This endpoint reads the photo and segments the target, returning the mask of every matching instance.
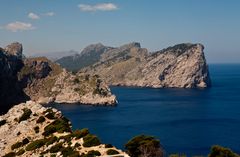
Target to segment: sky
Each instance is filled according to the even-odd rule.
[[[4,47],[10,43],[17,41],[23,44],[25,54],[30,55],[38,53],[56,52],[60,51],[75,50],[80,51],[89,44],[98,43],[102,43],[107,46],[119,46],[133,41],[140,42],[142,47],[146,48],[150,51],[154,51],[158,50],[181,43],[202,43],[205,47],[205,52],[206,58],[209,63],[240,63],[240,0],[142,0],[1,0],[0,9],[0,47]]]

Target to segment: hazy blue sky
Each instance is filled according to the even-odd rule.
[[[132,41],[136,41],[140,42],[142,46],[152,51],[164,48],[179,43],[187,42],[200,43],[205,44],[205,51],[208,62],[214,63],[217,62],[240,62],[240,0],[106,0],[9,0],[1,0],[0,9],[0,46],[3,47],[14,41],[18,41],[24,44],[24,53],[29,54],[69,50],[73,49],[79,51],[89,44],[100,42],[109,46],[118,46]]]

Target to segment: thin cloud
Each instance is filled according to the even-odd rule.
[[[23,31],[31,30],[35,29],[31,23],[27,23],[16,21],[17,22],[13,22],[8,24],[4,27],[3,28],[10,31],[14,32]]]
[[[54,16],[56,14],[53,12],[46,12],[48,13],[44,13],[43,15],[48,16]]]
[[[118,9],[117,5],[116,5],[112,3],[100,3],[98,4],[93,5],[83,4],[79,4],[78,6],[81,11],[88,12],[104,11],[113,11]]]
[[[31,13],[28,14],[28,18],[36,20],[40,18],[37,14],[31,12]]]

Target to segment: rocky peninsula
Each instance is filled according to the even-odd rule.
[[[196,44],[186,43],[180,44],[155,52],[149,52],[146,48],[141,48],[140,43],[134,42],[118,47],[108,47],[101,44],[100,43],[91,45],[85,48],[79,55],[64,57],[56,62],[67,68],[70,70],[76,70],[76,67],[79,67],[79,73],[98,74],[103,78],[108,85],[119,86],[134,86],[160,88],[205,88],[211,86],[211,82],[207,64],[204,54],[204,46],[201,44]],[[85,60],[84,64],[82,64],[81,60]]]
[[[80,74],[75,74],[68,72],[59,65],[51,61],[44,57],[30,58],[24,57],[22,53],[23,49],[22,44],[16,42],[9,45],[5,48],[0,48],[0,105],[6,106],[11,105],[18,104],[27,100],[33,100],[38,102],[42,104],[54,102],[55,103],[76,103],[98,105],[114,105],[116,102],[116,97],[111,93],[110,89],[98,75]]]

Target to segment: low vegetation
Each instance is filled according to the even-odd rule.
[[[151,136],[141,135],[140,135],[133,138],[129,141],[127,143],[125,146],[126,149],[128,154],[132,157],[146,156],[157,157],[162,157],[163,155],[163,149],[161,148],[159,140],[158,140]]]
[[[31,114],[32,114],[32,111],[30,109],[26,108],[23,109],[23,114],[22,115],[19,119],[18,122],[20,123],[22,121],[29,119]]]
[[[118,151],[113,149],[109,149],[107,152],[107,155],[115,155],[120,153]]]
[[[0,127],[5,124],[6,124],[6,120],[0,120]]]
[[[70,121],[63,117],[60,118],[55,120],[44,128],[43,136],[44,134],[44,136],[48,136],[56,132],[60,133],[67,132],[71,132],[71,128],[69,122]]]
[[[39,148],[45,145],[47,141],[45,140],[47,139],[41,139],[33,141],[26,146],[26,151],[31,151]]]
[[[83,141],[84,141],[83,145],[84,147],[88,147],[97,146],[101,144],[101,143],[97,136],[89,134],[87,136],[83,137]]]
[[[77,138],[75,139],[79,139],[89,134],[89,130],[86,128],[80,130],[76,130],[73,132],[73,136]]]
[[[45,117],[44,116],[40,116],[37,120],[36,122],[39,123],[43,123],[45,121]]]
[[[219,146],[215,145],[217,146],[213,146],[211,149],[211,151],[209,155],[207,156],[210,157],[240,157],[240,155],[238,155],[231,150],[232,149],[226,148]]]

